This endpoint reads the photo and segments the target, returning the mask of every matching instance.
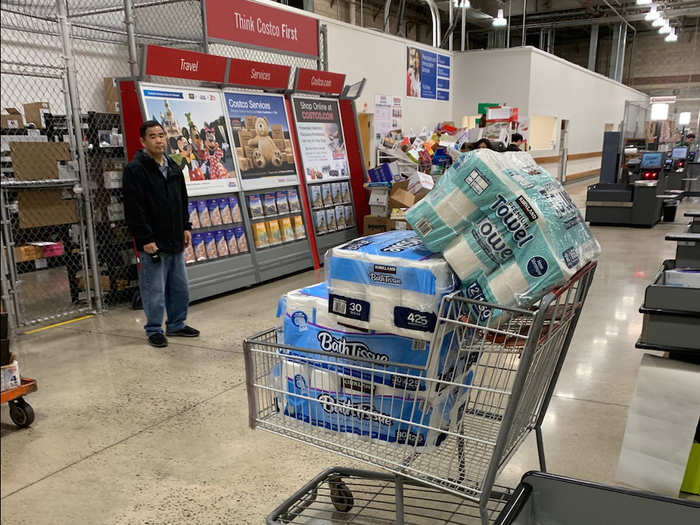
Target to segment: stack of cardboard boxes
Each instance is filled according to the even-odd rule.
[[[42,129],[46,127],[45,120],[45,115],[51,112],[49,102],[30,102],[32,103],[23,104],[24,118],[18,109],[14,108],[5,108],[6,114],[0,115],[0,127],[3,129],[21,129],[27,127]]]

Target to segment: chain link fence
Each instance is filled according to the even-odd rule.
[[[32,0],[26,1],[0,0],[2,11],[2,127],[2,299],[18,328],[131,302],[138,285],[136,257],[124,220],[121,184],[121,176],[126,160],[115,79],[138,76],[145,45],[151,44],[180,48],[237,58],[292,66],[292,79],[296,68],[327,69],[327,47],[323,25],[319,37],[321,56],[317,59],[205,41],[202,3],[198,0]],[[170,79],[150,79],[167,83],[189,83]]]

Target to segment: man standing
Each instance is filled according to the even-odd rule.
[[[523,136],[518,133],[514,133],[511,137],[511,141],[505,151],[521,151],[521,147],[523,142]]]
[[[164,129],[159,122],[151,120],[143,123],[140,129],[141,143],[144,149],[138,152],[124,170],[123,188],[126,222],[139,250],[141,269],[139,277],[140,292],[146,319],[145,329],[149,344],[159,348],[168,346],[162,327],[164,315],[167,311],[166,336],[198,337],[199,331],[185,324],[189,301],[189,293],[183,251],[191,242],[191,226],[187,209],[187,194],[183,173],[176,163],[165,155],[167,142]]]

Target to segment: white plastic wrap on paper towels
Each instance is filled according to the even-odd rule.
[[[456,398],[465,399],[466,387],[437,388],[422,377],[442,377],[453,383],[470,385],[473,377],[472,367],[477,355],[458,351],[456,339],[446,337],[438,356],[431,355],[429,343],[392,334],[354,330],[337,324],[327,317],[328,293],[325,282],[317,285],[287,293],[279,302],[278,316],[283,318],[283,343],[299,350],[286,350],[288,356],[273,371],[273,380],[281,391],[291,394],[279,396],[284,415],[337,432],[346,432],[394,443],[424,446],[438,445],[444,437],[443,433],[423,428],[410,423],[444,429],[448,427]],[[371,365],[356,358],[396,364],[380,366],[372,370]],[[322,354],[307,353],[300,349],[314,350]],[[401,364],[424,368],[412,368]]]
[[[361,238],[327,252],[325,265],[329,294],[329,309],[331,316],[341,323],[364,329],[370,329],[429,341],[436,322],[436,314],[443,296],[455,290],[458,283],[445,259],[428,251],[414,231],[391,231]]]
[[[582,216],[562,186],[534,162],[529,153],[519,152],[498,153],[488,150],[478,150],[462,155],[442,177],[430,193],[406,212],[406,218],[430,250],[441,253],[461,280],[466,295],[475,299],[509,306],[529,304],[556,286],[561,285],[600,253],[600,246],[589,230]]]

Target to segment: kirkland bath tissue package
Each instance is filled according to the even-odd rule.
[[[345,325],[429,341],[437,319],[437,313],[442,297],[458,288],[458,281],[444,258],[428,251],[414,231],[404,230],[387,232],[357,239],[347,244],[333,248],[327,252],[325,266],[329,297],[329,312],[336,321]]]
[[[406,218],[429,249],[442,253],[461,281],[464,293],[474,299],[506,305],[522,305],[530,303],[555,286],[562,284],[600,253],[600,248],[577,208],[561,185],[535,163],[530,154],[519,152],[499,153],[488,150],[479,150],[462,155],[426,197],[406,212]]]

